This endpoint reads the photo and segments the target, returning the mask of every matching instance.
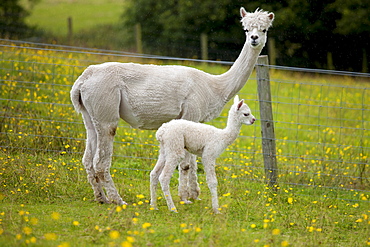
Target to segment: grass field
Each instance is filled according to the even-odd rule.
[[[123,9],[123,0],[104,0],[106,1],[98,0],[42,0],[34,6],[31,11],[31,15],[26,20],[28,24],[35,25],[41,29],[52,33],[57,36],[66,36],[68,31],[67,19],[71,17],[73,21],[73,32],[77,33],[82,30],[86,30],[97,27],[98,25],[109,24],[113,24],[118,22]],[[27,2],[23,0],[23,5],[27,7]]]
[[[243,127],[241,136],[217,161],[218,188],[222,215],[214,215],[211,209],[210,196],[201,167],[199,173],[202,200],[189,205],[182,205],[176,195],[177,173],[172,180],[173,195],[179,214],[168,212],[164,198],[159,199],[159,211],[149,210],[149,172],[155,163],[158,152],[157,142],[153,138],[155,132],[131,129],[121,121],[118,131],[111,173],[116,185],[128,206],[102,205],[93,202],[93,194],[81,163],[85,134],[81,116],[74,113],[69,98],[70,86],[88,64],[109,61],[130,61],[134,59],[48,50],[13,47],[4,47],[1,51],[0,72],[1,76],[0,161],[0,246],[363,246],[370,245],[370,207],[368,151],[369,147],[369,113],[368,80],[334,76],[321,76],[278,71],[271,72],[276,127],[279,175],[279,185],[274,189],[265,187],[259,124]],[[252,78],[239,94],[246,99],[256,117],[260,115],[256,94],[256,81]],[[216,74],[224,72],[228,67],[183,62],[188,65]],[[220,127],[225,126],[226,107],[221,117],[211,123]],[[143,62],[164,63],[161,61],[147,61]]]

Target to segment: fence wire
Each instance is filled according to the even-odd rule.
[[[370,74],[338,71],[329,71],[277,66],[269,66],[270,70],[273,111],[276,137],[279,184],[284,186],[298,186],[328,188],[338,190],[351,190],[369,193],[370,180],[369,154],[370,146],[370,103],[369,96]],[[0,70],[1,104],[0,121],[0,148],[8,152],[40,152],[81,157],[84,149],[85,132],[81,117],[75,113],[69,99],[69,92],[73,83],[88,65],[109,61],[134,61],[146,63],[165,61],[175,61],[196,66],[211,66],[229,65],[233,63],[220,61],[208,61],[167,57],[65,46],[47,45],[27,42],[0,40]],[[224,170],[233,174],[234,178],[250,181],[264,181],[264,172],[261,143],[261,128],[256,124],[244,128],[236,142],[228,148],[218,160],[219,167]],[[158,144],[155,139],[155,132],[133,129],[121,120],[115,140],[113,163],[113,169],[135,169],[148,173],[157,160]],[[253,74],[239,94],[241,98],[245,98],[255,116],[260,116],[255,78]],[[225,126],[229,104],[220,117],[209,123],[219,127]]]

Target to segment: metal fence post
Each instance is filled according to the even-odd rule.
[[[274,187],[277,183],[277,177],[278,169],[277,171],[276,152],[276,148],[272,107],[271,96],[270,83],[268,63],[268,56],[264,55],[265,56],[259,56],[256,66],[257,75],[258,93],[260,109],[260,118],[262,137],[262,145],[264,162],[266,181],[270,187]]]

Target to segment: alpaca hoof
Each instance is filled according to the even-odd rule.
[[[120,206],[124,205],[128,205],[128,203],[127,203],[121,199],[117,200],[119,201],[114,200],[113,203],[119,205]]]
[[[193,202],[189,200],[182,200],[182,203],[180,204],[192,204]]]
[[[108,204],[112,203],[108,200],[100,199],[96,199],[98,200],[94,200],[96,201],[100,204]]]
[[[222,214],[220,210],[221,209],[216,208],[218,209],[213,209],[213,213],[216,214]]]

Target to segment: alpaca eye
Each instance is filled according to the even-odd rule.
[[[249,30],[247,29],[245,29],[245,32],[249,32]]]
[[[244,113],[244,116],[249,116],[251,114],[247,113]]]
[[[267,30],[265,29],[264,28],[263,33],[266,33]]]

